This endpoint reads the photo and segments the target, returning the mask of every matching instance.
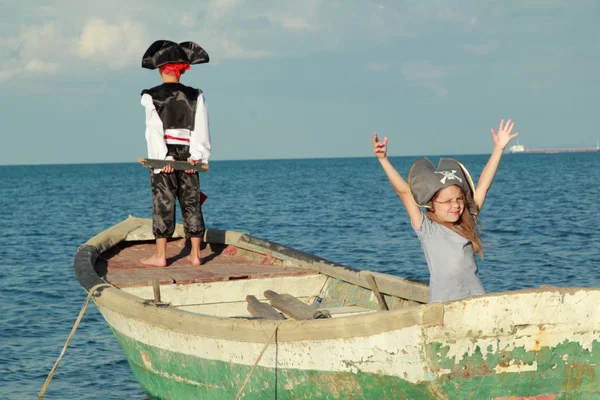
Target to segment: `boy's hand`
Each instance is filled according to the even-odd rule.
[[[494,147],[504,150],[506,146],[513,138],[518,136],[520,133],[511,134],[513,128],[515,124],[510,118],[505,125],[504,120],[500,120],[499,128],[497,133],[491,128],[491,133],[493,137]]]
[[[373,152],[376,157],[380,159],[382,159],[386,157],[387,153],[387,144],[388,138],[384,137],[383,141],[379,141],[376,131],[373,135],[373,141],[372,139],[373,147]]]
[[[166,173],[170,173],[174,172],[174,168],[172,166],[168,165],[167,165],[161,169],[161,172]]]
[[[188,158],[188,160],[187,160],[192,166],[198,163],[200,162],[196,160],[191,159],[193,158]],[[185,170],[186,173],[191,174],[196,173],[197,171],[193,169],[191,170]]]

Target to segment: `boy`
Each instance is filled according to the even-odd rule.
[[[165,40],[160,40],[153,43],[144,54],[141,67],[149,69],[159,69],[163,83],[153,88],[142,91],[141,104],[146,108],[146,138],[149,158],[168,160],[187,160],[191,165],[208,162],[211,148],[207,109],[202,91],[179,83],[180,76],[194,64],[207,63],[209,59],[208,54],[198,45],[192,42],[177,43]],[[198,173],[194,170],[176,171],[169,165],[161,169],[150,170],[153,205],[153,233],[156,239],[156,248],[153,256],[140,260],[145,266],[162,267],[167,266],[166,253],[167,240],[172,236],[175,229],[175,198],[179,200],[181,209],[186,239],[191,242],[190,262],[195,266],[201,266],[200,243],[205,231],[204,221],[200,201]]]

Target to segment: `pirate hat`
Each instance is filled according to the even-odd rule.
[[[425,158],[419,158],[412,166],[408,175],[408,183],[414,200],[418,206],[428,208],[432,207],[432,200],[437,192],[449,186],[456,185],[460,187],[466,195],[466,199],[469,210],[472,214],[476,214],[475,193],[475,188],[472,180],[467,170],[461,163],[456,160],[448,158],[444,158],[440,159],[437,169],[429,159]]]
[[[209,57],[207,53],[202,47],[191,41],[183,42],[179,44],[168,40],[157,40],[145,52],[142,59],[142,67],[153,70],[167,64],[186,63],[191,65],[194,64],[209,63]]]
[[[187,55],[191,65],[196,64],[209,63],[209,55],[202,47],[195,43],[190,41],[186,41],[179,44],[180,47],[185,51]]]

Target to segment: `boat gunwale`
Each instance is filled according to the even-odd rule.
[[[265,332],[278,326],[278,341],[348,338],[358,336],[368,336],[409,326],[439,324],[443,319],[442,307],[438,305],[429,305],[409,307],[396,310],[355,315],[338,318],[303,321],[292,320],[274,321],[259,319],[229,318],[200,314],[174,308],[157,306],[152,303],[113,286],[104,286],[96,289],[93,299],[99,308],[106,308],[129,318],[139,319],[171,329],[205,336],[243,341],[262,342],[266,341]],[[145,219],[130,217],[120,223],[96,235],[78,249],[74,263],[75,273],[83,288],[88,291],[97,285],[108,283],[97,275],[94,266],[99,255],[125,240],[130,233],[148,223]],[[333,268],[343,272],[354,281],[359,280],[359,274],[369,273],[386,277],[386,275],[339,266],[321,258],[246,234],[237,232],[208,229],[206,235],[221,240],[206,240],[210,242],[238,245],[255,251],[261,249],[266,253],[305,263],[302,267],[327,275],[327,269]],[[234,238],[234,243],[228,243],[227,235]],[[390,276],[402,282],[413,283],[396,277]]]
[[[558,292],[566,294],[581,290],[600,290],[595,288],[556,287],[552,286],[491,293],[471,298],[440,303],[424,304],[387,311],[355,315],[338,318],[301,321],[293,320],[274,321],[259,319],[230,318],[199,314],[179,309],[157,306],[152,303],[113,286],[99,287],[93,297],[94,301],[101,310],[105,308],[129,318],[138,319],[170,329],[195,335],[246,342],[267,342],[269,336],[264,332],[269,332],[278,327],[278,341],[283,342],[306,340],[340,339],[379,334],[417,325],[426,327],[444,324],[444,307],[452,306],[478,298],[525,294],[539,292]],[[78,249],[74,262],[75,274],[86,291],[97,285],[107,283],[96,274],[94,266],[99,255],[124,240],[130,232],[144,224],[144,220],[134,217],[130,218],[99,234]],[[361,271],[338,266],[323,259],[245,234],[232,233],[257,246],[261,245],[260,241],[277,247],[277,253],[285,249],[290,257],[298,254],[307,265],[317,266],[320,273],[327,275],[327,270],[331,268],[342,269],[347,276],[355,275],[354,280],[362,273],[384,276],[370,271]],[[221,235],[225,238],[229,231],[212,230],[208,235]]]

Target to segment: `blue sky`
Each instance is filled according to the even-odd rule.
[[[597,127],[600,60],[599,14],[594,0],[561,1],[557,0],[483,1],[428,1],[306,0],[302,1],[226,0],[173,2],[146,0],[88,2],[69,0],[14,2],[0,0],[0,59],[0,114],[3,123],[0,164],[132,162],[145,154],[143,109],[139,103],[140,90],[159,84],[158,73],[140,68],[141,55],[155,39],[193,40],[209,51],[211,63],[192,67],[181,82],[204,89],[209,109],[214,160],[370,156],[372,131],[390,137],[390,155],[422,155],[488,153],[491,149],[490,129],[502,118],[514,118],[521,133],[520,142],[531,148],[567,146],[594,146],[600,137]]]

